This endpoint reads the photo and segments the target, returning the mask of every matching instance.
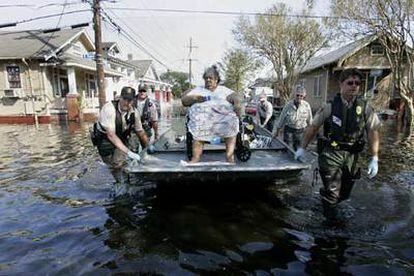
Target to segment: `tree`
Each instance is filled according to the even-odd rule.
[[[183,72],[175,71],[168,71],[162,74],[161,73],[160,79],[165,82],[171,83],[173,85],[172,90],[172,94],[176,97],[180,98],[182,93],[190,88],[190,85],[188,81],[188,74]]]
[[[276,76],[276,84],[283,100],[287,100],[298,77],[298,73],[305,65],[308,60],[319,50],[328,45],[328,36],[324,31],[322,25],[315,20],[307,17],[309,9],[303,11],[301,17],[293,17],[288,15],[293,12],[284,4],[276,4],[269,8],[264,15],[258,15],[253,23],[246,17],[240,17],[233,31],[236,40],[250,49],[259,56],[271,62]]]
[[[413,45],[414,41],[411,26],[414,15],[414,4],[413,0],[400,0],[396,1],[388,0],[331,0],[332,7],[331,11],[333,15],[342,19],[331,22],[336,29],[346,35],[360,36],[375,35],[384,48],[392,73],[392,80],[395,90],[398,91],[406,107],[407,119],[407,127],[406,138],[411,139],[413,132],[414,115],[413,102],[413,86],[412,82],[413,62],[413,54],[412,49],[406,45]]]
[[[246,82],[252,77],[254,72],[261,66],[261,62],[251,56],[246,50],[240,49],[232,49],[225,53],[225,56],[219,64],[220,68],[224,73],[224,85],[229,88],[235,91],[240,92],[244,91],[246,87]]]

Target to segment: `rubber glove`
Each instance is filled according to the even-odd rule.
[[[378,158],[377,156],[373,156],[370,161],[368,167],[368,169],[367,174],[368,172],[368,178],[371,179],[377,175],[378,171]]]
[[[135,160],[139,162],[141,159],[140,155],[129,150],[127,153],[127,157],[133,160]]]
[[[305,151],[302,147],[299,147],[296,151],[294,156],[295,160],[299,160],[302,159]]]
[[[156,150],[154,145],[149,145],[147,149],[147,153],[150,154],[156,153],[155,152]]]

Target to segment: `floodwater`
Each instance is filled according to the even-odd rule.
[[[18,125],[0,125],[0,274],[112,274],[121,273],[175,275],[210,274],[297,275],[333,275],[337,274],[378,275],[406,275],[414,272],[414,150],[400,146],[395,124],[390,121],[384,123],[379,176],[372,181],[364,177],[357,183],[350,200],[343,203],[339,211],[340,220],[332,223],[323,217],[318,193],[321,183],[312,186],[312,171],[305,172],[297,179],[272,184],[268,189],[259,189],[253,184],[242,189],[221,185],[202,190],[177,188],[156,190],[149,184],[142,188],[115,183],[113,176],[99,158],[88,137],[88,125],[41,125],[37,130],[34,126]],[[367,161],[365,155],[361,160],[365,169]],[[172,122],[164,122],[164,128],[169,127]]]

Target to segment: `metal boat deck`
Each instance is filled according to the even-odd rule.
[[[277,138],[273,138],[268,137],[268,141],[271,141],[266,148],[262,148],[252,149],[251,158],[246,162],[241,162],[236,159],[236,163],[232,165],[225,162],[225,149],[224,145],[206,145],[202,157],[202,163],[195,165],[186,165],[182,164],[182,160],[187,160],[185,145],[181,136],[177,135],[170,130],[162,136],[158,142],[154,144],[156,148],[156,152],[152,154],[142,153],[143,160],[143,164],[126,166],[125,170],[128,174],[138,177],[143,180],[167,183],[186,182],[194,183],[209,182],[253,182],[251,183],[269,182],[278,179],[295,177],[299,174],[301,170],[309,169],[310,165],[294,160],[292,150],[282,141]]]

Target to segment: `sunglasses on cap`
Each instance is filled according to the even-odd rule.
[[[355,86],[360,86],[361,84],[361,82],[359,81],[347,81],[346,84],[350,86],[357,85]]]

